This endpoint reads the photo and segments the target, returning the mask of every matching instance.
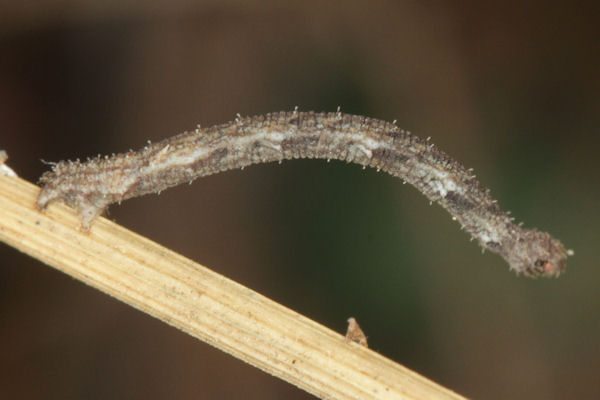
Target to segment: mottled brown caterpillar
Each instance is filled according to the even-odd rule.
[[[499,254],[509,263],[512,270],[528,276],[557,276],[566,269],[567,252],[561,243],[547,233],[523,228],[512,220],[480,185],[471,172],[429,142],[400,129],[395,124],[360,116],[337,113],[300,112],[296,110],[251,117],[237,117],[234,121],[207,128],[199,128],[147,146],[140,150],[81,162],[61,161],[39,179],[43,187],[36,205],[42,210],[51,202],[61,200],[77,210],[82,220],[82,230],[88,230],[92,221],[112,203],[155,192],[208,175],[253,164],[301,158],[337,159],[383,170],[413,185],[432,201],[439,202],[483,248]]]

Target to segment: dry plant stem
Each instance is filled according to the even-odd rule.
[[[79,220],[72,210],[62,205],[51,207],[43,215],[34,208],[39,191],[37,187],[16,177],[0,176],[0,240],[122,301],[194,336],[261,369],[324,399],[458,399],[462,397],[395,363],[355,343],[347,343],[342,336],[206,268],[103,218],[99,219],[90,233],[78,230]]]
[[[500,254],[515,272],[530,276],[558,276],[566,267],[567,253],[561,243],[548,234],[516,225],[508,214],[502,211],[486,190],[482,188],[472,173],[429,142],[400,129],[394,124],[370,118],[337,113],[318,113],[293,111],[243,118],[239,116],[231,122],[182,134],[136,151],[80,162],[59,162],[39,180],[44,186],[37,203],[41,210],[53,201],[60,200],[77,209],[82,219],[82,228],[88,230],[91,222],[111,204],[133,197],[155,192],[208,175],[253,164],[299,158],[337,159],[383,170],[413,185],[430,199],[442,205],[483,248]]]

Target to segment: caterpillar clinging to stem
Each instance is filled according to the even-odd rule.
[[[566,250],[560,242],[546,233],[516,225],[468,170],[429,142],[400,129],[394,124],[375,119],[336,112],[332,113],[300,112],[296,110],[250,117],[238,117],[233,121],[207,128],[199,128],[147,146],[140,150],[81,162],[61,161],[39,179],[44,186],[37,200],[37,207],[42,210],[51,202],[61,200],[77,210],[82,220],[82,230],[89,230],[91,222],[112,203],[155,192],[208,175],[253,164],[300,158],[338,159],[385,171],[410,183],[431,200],[443,206],[483,248],[499,254],[509,263],[511,269],[527,276],[557,276],[566,269],[566,257],[573,253]]]

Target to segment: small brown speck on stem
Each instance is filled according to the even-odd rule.
[[[347,331],[344,339],[348,342],[355,342],[363,346],[368,348],[367,338],[354,317],[351,317],[347,320],[348,324]]]

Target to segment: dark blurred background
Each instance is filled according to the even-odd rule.
[[[600,14],[595,2],[548,2],[294,1],[156,2],[47,0],[34,2],[3,2],[0,6],[0,147],[8,150],[10,166],[22,177],[34,182],[49,167],[41,162],[122,152],[194,128],[228,121],[238,113],[249,115],[290,109],[333,111],[340,105],[343,111],[389,120],[432,141],[475,172],[500,203],[527,226],[547,230],[575,251],[565,275],[552,280],[516,277],[500,257],[481,251],[438,205],[432,205],[414,189],[389,176],[338,162],[300,160],[228,172],[110,208],[110,218],[343,334],[348,316],[356,316],[375,350],[464,395],[482,399],[588,399],[600,397],[600,272],[594,251],[600,241],[598,201],[600,176],[597,154],[600,113]],[[0,244],[0,397],[25,399],[110,398],[147,399],[308,399],[312,397],[6,246]]]

